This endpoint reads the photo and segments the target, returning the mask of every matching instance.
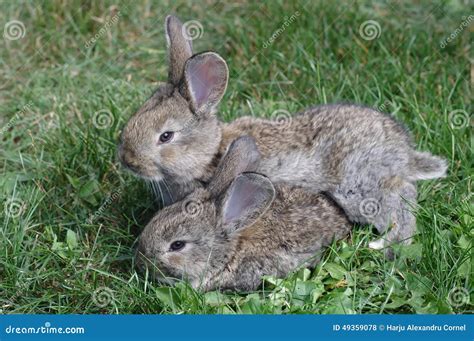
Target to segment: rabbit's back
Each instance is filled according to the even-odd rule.
[[[375,162],[374,167],[379,163],[388,175],[403,175],[408,167],[411,145],[411,140],[404,128],[388,116],[373,109],[355,105],[326,105],[315,107],[283,120],[271,120],[248,117],[243,117],[223,126],[223,140],[220,147],[224,150],[231,141],[241,135],[252,135],[256,140],[263,157],[258,171],[269,176],[271,180],[277,183],[282,182],[304,187],[314,192],[327,191],[341,183],[346,173],[354,170],[359,162]]]
[[[276,189],[276,196],[273,203],[254,226],[245,230],[241,237],[245,242],[260,243],[277,249],[282,248],[293,253],[313,253],[318,249],[329,244],[334,238],[339,239],[345,236],[350,230],[352,226],[342,209],[330,198],[323,193],[313,194],[301,188],[296,188],[283,184],[277,184]]]
[[[286,151],[293,151],[297,148],[305,147],[310,150],[315,146],[322,144],[329,139],[339,138],[341,144],[348,142],[355,147],[380,142],[396,143],[409,148],[413,145],[406,129],[388,115],[367,107],[349,104],[319,105],[292,116],[272,119],[264,119],[245,116],[223,125],[224,131],[223,141],[230,141],[245,134],[254,136],[264,157],[271,153],[277,148]]]

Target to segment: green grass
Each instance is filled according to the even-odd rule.
[[[265,2],[240,1],[235,3],[194,2],[70,1],[19,2],[3,0],[0,4],[0,28],[12,20],[20,20],[27,29],[23,38],[16,40],[0,39],[0,169],[0,313],[460,313],[473,312],[473,260],[472,241],[474,235],[472,131],[472,56],[471,52],[473,21],[443,48],[439,45],[474,12],[466,1],[351,1]],[[400,250],[400,257],[393,262],[386,261],[381,253],[367,248],[368,241],[375,237],[368,227],[358,227],[347,240],[337,242],[326,253],[321,264],[311,272],[303,269],[285,279],[266,278],[261,292],[232,294],[199,294],[182,283],[174,288],[161,287],[133,270],[132,248],[136,237],[157,208],[144,184],[121,168],[116,157],[116,146],[122,126],[167,75],[167,67],[163,23],[166,13],[177,13],[183,21],[198,20],[204,28],[202,36],[194,41],[195,51],[214,49],[226,59],[230,68],[230,85],[219,111],[223,121],[243,115],[268,116],[275,110],[297,111],[315,104],[335,102],[358,102],[390,112],[410,129],[420,150],[428,150],[449,160],[449,174],[445,179],[419,183],[418,233],[413,245]],[[361,24],[375,19],[381,27],[380,37],[365,41],[358,32]],[[95,115],[100,109],[111,113],[113,120],[104,130],[93,125]],[[119,10],[120,16],[90,49],[84,46]],[[297,11],[296,18],[264,49],[263,44]]]

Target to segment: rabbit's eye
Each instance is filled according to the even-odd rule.
[[[159,140],[161,143],[165,143],[170,142],[174,135],[174,132],[167,131],[167,132],[162,133],[159,138]]]
[[[170,246],[170,251],[178,251],[182,249],[183,249],[186,244],[186,242],[182,241],[174,241]]]

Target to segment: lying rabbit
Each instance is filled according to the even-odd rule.
[[[242,137],[233,142],[221,162],[214,178],[206,188],[199,188],[183,200],[165,208],[157,213],[139,237],[136,262],[140,269],[147,267],[159,279],[166,282],[169,278],[188,279],[192,286],[206,291],[216,289],[245,291],[258,289],[263,275],[284,277],[301,265],[312,266],[317,260],[318,254],[335,239],[343,238],[350,232],[351,225],[340,208],[323,194],[311,194],[300,188],[293,188],[283,184],[274,186],[267,177],[256,173],[240,173],[256,169],[259,157],[257,147],[250,137]],[[186,204],[198,205],[199,209],[186,213]]]
[[[266,175],[274,183],[285,183],[293,187],[298,186],[314,193],[325,192],[337,202],[352,222],[373,224],[380,233],[387,232],[384,238],[370,245],[375,248],[382,248],[392,242],[409,243],[416,227],[416,221],[410,207],[416,203],[416,192],[415,181],[443,177],[447,167],[445,161],[427,152],[416,151],[406,131],[390,117],[372,109],[354,105],[325,105],[309,109],[295,116],[284,126],[273,120],[243,117],[230,123],[221,123],[215,115],[217,105],[225,93],[228,79],[228,69],[225,61],[217,53],[208,52],[192,55],[191,41],[186,39],[184,28],[176,17],[168,16],[166,20],[166,30],[169,49],[169,82],[158,89],[128,122],[122,133],[119,154],[122,163],[143,178],[165,185],[173,201],[179,200],[201,185],[209,182],[222,155],[230,143],[239,136],[250,135],[255,139],[262,156],[258,172]]]

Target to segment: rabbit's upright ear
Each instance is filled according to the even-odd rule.
[[[221,208],[221,215],[222,227],[230,234],[237,230],[251,225],[269,208],[275,197],[275,188],[269,179],[262,175],[255,173],[245,173],[240,175],[233,181],[224,198]]]
[[[229,72],[226,63],[222,57],[215,53],[211,52],[206,52],[195,55],[186,62],[184,73],[185,89],[185,95],[188,99],[193,110],[197,113],[206,113],[213,112],[224,95],[227,85]]]
[[[192,44],[190,39],[187,39],[185,28],[178,18],[169,14],[166,18],[165,23],[166,38],[167,42],[169,57],[169,82],[174,85],[178,85],[182,78],[186,61],[192,56]]]
[[[245,135],[238,138],[231,143],[223,157],[222,157],[211,181],[208,187],[208,190],[213,197],[218,196],[223,193],[235,178],[240,174],[246,172],[253,172],[257,170],[261,157],[260,153],[253,137]]]

